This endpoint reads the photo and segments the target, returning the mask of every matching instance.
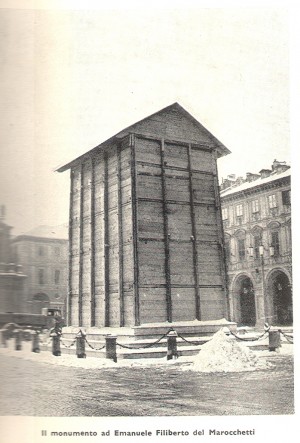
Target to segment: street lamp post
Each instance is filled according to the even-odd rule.
[[[266,307],[265,290],[265,286],[264,263],[264,247],[265,246],[261,245],[259,247],[259,253],[261,260],[261,266],[262,284],[262,296],[264,304],[264,319],[265,323],[267,321],[266,316]]]
[[[264,305],[264,320],[267,321],[267,317],[266,313],[267,313],[266,307],[265,288],[265,262],[264,257],[266,248],[265,248],[263,244],[261,244],[258,249],[259,254],[260,258],[261,270],[262,292],[262,297]],[[269,256],[272,257],[274,256],[274,248],[272,245],[268,247],[269,252]],[[249,255],[251,257],[253,257],[254,253],[254,249],[251,245],[248,249]]]
[[[266,310],[267,301],[265,295],[265,267],[264,256],[265,248],[263,244],[262,243],[259,247],[259,252],[261,259],[262,280],[262,292],[264,304],[264,313],[265,321],[267,321],[267,308]],[[270,245],[268,249],[269,251],[269,256],[272,257],[274,256],[274,246]]]

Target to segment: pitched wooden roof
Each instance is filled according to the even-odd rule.
[[[124,129],[112,137],[63,166],[57,168],[57,172],[63,172],[93,153],[110,145],[115,141],[121,139],[130,133],[157,136],[164,136],[174,141],[186,141],[188,136],[188,141],[198,143],[202,141],[213,146],[217,151],[219,157],[229,154],[231,151],[227,148],[214,136],[197,120],[180,105],[174,102],[173,104],[135,123]]]

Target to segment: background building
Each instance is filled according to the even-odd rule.
[[[5,223],[5,208],[2,204],[0,208],[0,312],[24,312],[24,286],[26,279],[21,266],[12,261],[13,260],[13,256],[11,248],[11,227]]]
[[[228,154],[229,150],[177,103],[176,103],[125,129],[97,147],[59,169],[59,173],[71,169],[70,234],[70,287],[68,309],[68,325],[89,327],[93,326],[104,327],[133,326],[147,323],[222,319],[228,315],[228,307],[226,298],[223,247],[223,237],[216,162],[218,157]]]
[[[272,167],[268,169],[263,169],[257,174],[248,173],[245,179],[231,175],[221,183],[221,195],[222,215],[225,238],[225,247],[228,278],[228,288],[230,304],[231,320],[244,325],[250,325],[261,324],[266,321],[270,324],[283,325],[292,324],[293,318],[292,305],[292,253],[291,230],[291,178],[290,167],[283,162],[274,161]]]
[[[63,226],[53,228],[45,226],[41,226],[25,234],[15,237],[12,241],[12,251],[13,255],[18,262],[22,264],[24,273],[27,275],[26,284],[24,290],[24,312],[37,314],[41,314],[44,307],[56,309],[60,309],[65,316],[65,301],[67,293],[68,275],[68,250],[67,227]]]

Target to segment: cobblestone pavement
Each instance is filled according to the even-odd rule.
[[[155,416],[248,415],[279,415],[292,414],[294,409],[293,360],[291,355],[273,355],[268,358],[274,364],[271,369],[239,373],[194,373],[181,371],[180,365],[146,365],[130,367],[102,367],[91,369],[76,367],[68,367],[42,363],[18,358],[1,353],[1,367],[2,381],[0,401],[0,415],[51,416]]]

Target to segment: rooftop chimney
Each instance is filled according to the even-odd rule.
[[[260,179],[260,175],[258,174],[256,174],[248,172],[246,174],[246,180],[247,182],[251,182],[258,179],[259,177]]]
[[[275,172],[280,173],[285,171],[291,167],[285,163],[287,162],[282,162],[276,160],[276,158],[273,162],[272,166],[272,170]]]
[[[268,169],[263,169],[259,171],[259,172],[261,176],[261,178],[264,178],[269,177],[272,172],[272,170]]]

